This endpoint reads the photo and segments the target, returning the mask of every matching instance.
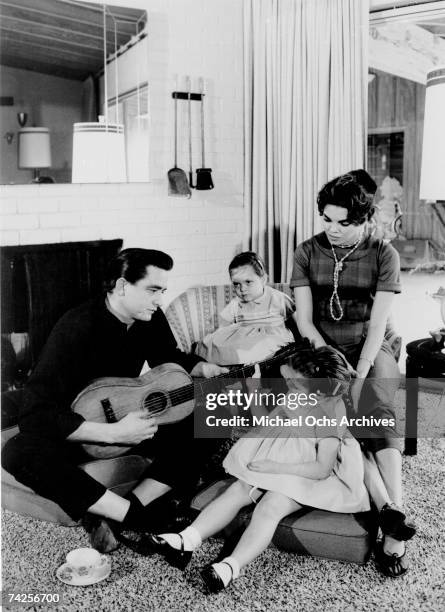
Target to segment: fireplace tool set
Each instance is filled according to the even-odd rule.
[[[176,91],[172,92],[172,97],[174,101],[174,167],[168,171],[168,192],[170,196],[186,197],[191,198],[191,188],[199,190],[208,190],[214,188],[212,177],[212,169],[206,167],[205,160],[205,130],[204,107],[204,81],[201,77],[199,81],[200,89],[200,93],[193,93],[191,90],[191,82],[190,77],[186,77],[186,87],[187,91]],[[189,165],[188,178],[185,171],[178,167],[177,163],[178,153],[178,100],[185,100],[187,104],[188,132],[188,147]],[[200,102],[201,155],[202,167],[196,169],[196,183],[193,182],[192,133],[192,101],[196,101]]]

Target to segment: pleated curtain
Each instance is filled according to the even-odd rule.
[[[245,247],[257,251],[265,260],[272,281],[288,282],[291,273],[293,253],[297,244],[320,230],[320,223],[316,205],[316,193],[328,179],[348,170],[364,166],[366,154],[367,98],[367,49],[369,10],[368,0],[244,0],[244,16],[245,182],[244,186],[246,218]]]

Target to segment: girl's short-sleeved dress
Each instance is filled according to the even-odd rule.
[[[257,488],[281,493],[303,505],[340,513],[352,513],[370,510],[369,497],[364,484],[364,470],[360,446],[345,427],[306,425],[301,428],[284,426],[258,428],[255,432],[251,432],[236,442],[224,460],[223,466],[229,474]],[[255,460],[270,460],[280,462],[297,464],[316,460],[318,445],[321,439],[328,437],[338,437],[338,448],[337,457],[332,474],[325,479],[317,480],[291,474],[257,472],[249,469],[248,464]],[[301,406],[297,414],[303,414],[303,424],[307,415],[319,418],[325,413],[317,407],[306,410]],[[280,416],[284,418],[295,418],[298,411],[291,411],[279,406],[269,416]],[[337,423],[341,423],[341,416],[345,414],[344,402],[339,398],[335,407]]]
[[[293,333],[286,327],[285,322],[294,310],[293,302],[286,294],[266,285],[263,295],[256,300],[244,303],[237,298],[233,299],[220,313],[220,327],[200,341],[194,352],[208,361],[220,365],[247,364],[263,360],[271,356],[282,347],[294,341]]]

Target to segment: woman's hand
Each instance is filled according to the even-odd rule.
[[[283,463],[278,462],[270,460],[256,460],[247,464],[248,469],[258,472],[271,473],[283,473]]]
[[[351,384],[350,389],[350,393],[352,401],[354,413],[356,414],[358,413],[358,409],[360,397],[365,378],[360,377],[356,377]]]

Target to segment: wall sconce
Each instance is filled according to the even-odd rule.
[[[21,169],[34,169],[34,181],[38,183],[39,177],[39,170],[42,168],[47,168],[51,167],[51,157],[49,129],[42,127],[33,127],[21,129],[18,133],[18,167]]]
[[[24,127],[26,124],[28,116],[27,113],[21,112],[17,114],[17,120],[20,126],[20,127]],[[8,145],[12,144],[14,137],[14,132],[9,131],[4,134],[4,138],[6,139]]]
[[[8,144],[8,145],[12,144],[14,136],[14,133],[12,132],[6,132],[4,136]]]
[[[17,112],[17,120],[19,124],[22,128],[26,126],[28,116],[27,113],[23,112],[19,112],[18,114]]]

